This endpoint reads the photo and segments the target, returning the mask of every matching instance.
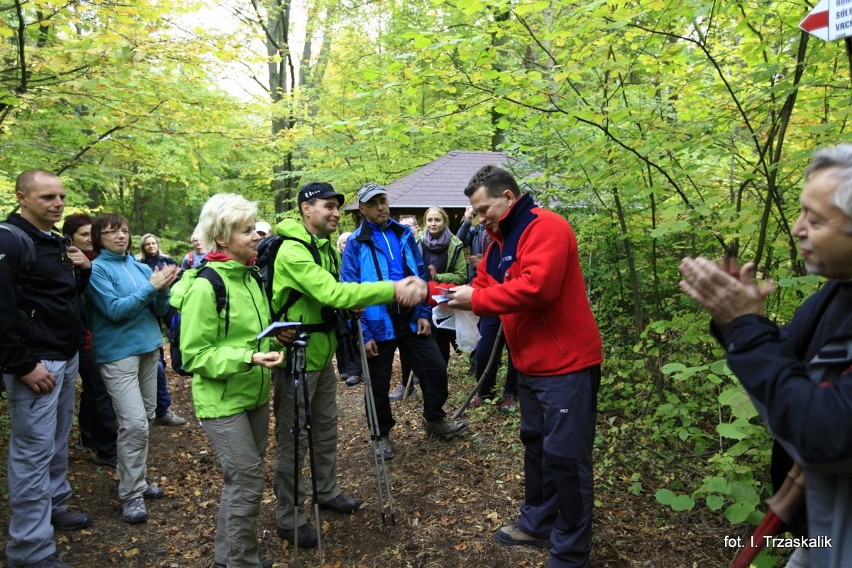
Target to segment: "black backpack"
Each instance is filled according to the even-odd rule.
[[[36,252],[35,245],[31,237],[21,228],[9,222],[0,222],[0,229],[7,230],[16,236],[21,246],[22,253],[21,260],[21,267],[24,271],[28,270],[36,260]]]
[[[296,241],[309,250],[316,264],[322,264],[318,249],[313,241],[307,242],[297,238],[278,235],[272,235],[262,239],[258,245],[258,255],[255,265],[259,270],[268,299],[272,302],[273,292],[273,278],[275,258],[284,240]],[[295,289],[291,289],[285,301],[279,310],[271,312],[273,322],[279,321],[303,294]],[[337,278],[336,271],[331,273]]]
[[[213,269],[206,265],[206,260],[197,270],[196,278],[203,278],[209,281],[215,294],[217,316],[225,309],[225,336],[229,331],[229,314],[230,308],[225,283],[221,276]],[[190,376],[194,374],[183,369],[180,345],[181,315],[176,310],[169,322],[169,330],[167,334],[170,342],[170,353],[172,370],[183,376]],[[262,290],[265,288],[257,271],[253,270],[249,273],[256,279]]]

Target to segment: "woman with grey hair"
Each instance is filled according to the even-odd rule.
[[[207,250],[207,265],[197,271],[187,271],[173,289],[172,303],[182,314],[181,346],[184,369],[192,373],[192,395],[196,413],[219,459],[224,477],[215,537],[214,568],[254,568],[271,566],[271,562],[259,558],[256,528],[265,483],[263,457],[266,449],[269,424],[270,369],[283,362],[283,353],[272,349],[270,337],[257,337],[271,322],[270,307],[253,265],[257,255],[257,245],[261,238],[255,230],[256,205],[236,194],[217,194],[210,198],[201,211],[197,234]],[[277,335],[278,341],[291,342],[296,330],[290,329]],[[225,306],[219,310],[220,287],[224,287]]]

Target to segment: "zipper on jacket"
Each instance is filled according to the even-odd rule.
[[[388,240],[385,234],[385,229],[380,229],[380,231],[386,243],[386,244],[388,251],[389,256],[391,260],[396,260],[393,256],[393,252]]]

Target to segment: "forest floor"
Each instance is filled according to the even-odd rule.
[[[339,473],[344,492],[365,502],[362,509],[350,517],[322,511],[321,520],[325,567],[414,567],[419,568],[546,567],[548,553],[534,548],[502,546],[493,539],[495,529],[514,522],[523,493],[522,447],[518,438],[519,414],[504,415],[492,404],[465,412],[471,426],[464,435],[449,441],[427,439],[422,427],[420,398],[392,403],[397,423],[393,437],[396,457],[387,463],[395,512],[395,525],[383,524],[379,511],[374,464],[363,409],[363,385],[348,387],[340,382],[338,399],[340,408]],[[174,410],[189,420],[179,427],[152,427],[149,455],[149,478],[166,490],[166,498],[148,503],[149,521],[143,525],[127,525],[120,520],[116,473],[93,462],[91,454],[72,447],[68,475],[75,493],[71,506],[94,517],[91,527],[77,532],[57,532],[56,539],[62,559],[76,567],[211,567],[213,562],[213,539],[222,481],[221,472],[203,430],[193,415],[188,379],[168,374]],[[593,567],[710,568],[727,566],[736,550],[724,548],[725,536],[741,536],[717,514],[700,509],[677,513],[654,501],[657,479],[642,478],[643,489],[638,496],[627,491],[629,477],[643,468],[636,462],[626,471],[602,471],[596,466],[596,503],[592,559]],[[272,462],[275,437],[271,435],[267,460],[267,483],[258,530],[262,557],[272,559],[276,568],[295,566],[293,552],[275,534]],[[460,357],[453,357],[448,414],[460,406],[473,383]],[[298,566],[320,566],[317,551],[299,550]],[[629,455],[631,447],[612,448],[598,430],[597,455],[614,451]],[[0,501],[1,537],[4,547],[8,525],[8,500]],[[0,441],[0,456],[5,464],[8,442],[5,433]],[[621,419],[600,415],[601,422]],[[5,467],[0,484],[5,491]]]

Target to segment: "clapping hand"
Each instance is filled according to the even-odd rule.
[[[680,288],[691,298],[707,310],[718,326],[723,327],[740,316],[750,314],[764,315],[764,300],[774,289],[774,285],[770,283],[757,284],[755,278],[756,266],[750,262],[739,268],[737,260],[727,259],[720,265],[702,257],[694,258],[683,258],[679,269],[683,277],[679,284]]]
[[[168,265],[155,269],[149,280],[150,283],[158,290],[162,290],[170,286],[177,279],[180,274],[180,268],[176,265]]]

